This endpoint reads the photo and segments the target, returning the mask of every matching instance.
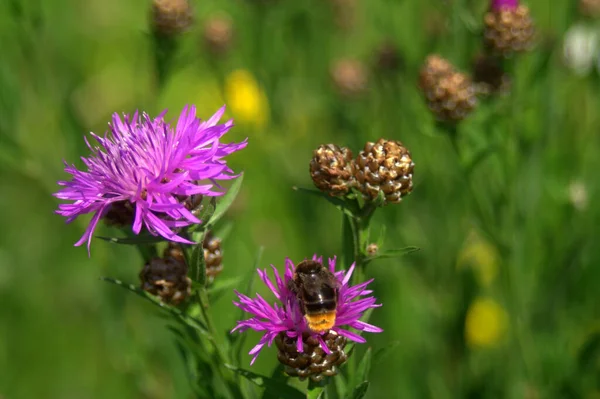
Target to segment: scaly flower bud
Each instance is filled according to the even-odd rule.
[[[314,156],[310,163],[310,173],[316,187],[325,192],[333,196],[338,195],[345,195],[355,183],[353,173],[354,165],[352,151],[345,147],[339,147],[333,144],[320,145],[314,152]]]
[[[519,5],[517,1],[495,1],[492,5],[491,9],[485,14],[484,21],[485,26],[484,31],[484,38],[486,46],[494,53],[504,56],[508,56],[514,53],[527,51],[532,47],[534,34],[534,25],[527,6]]]
[[[343,59],[334,63],[331,70],[331,74],[334,85],[341,95],[345,97],[356,97],[363,93],[367,87],[367,73],[364,66],[360,61],[352,59]]]
[[[214,55],[221,55],[226,53],[230,49],[233,35],[233,28],[231,20],[228,16],[215,16],[208,19],[204,26],[204,33],[203,37],[207,47]]]
[[[208,231],[205,236],[203,243],[204,255],[206,267],[206,273],[208,281],[211,282],[222,272],[223,268],[222,262],[223,258],[221,247],[221,239],[214,236],[212,231]]]
[[[454,67],[446,60],[437,55],[430,55],[421,70],[419,84],[422,91],[425,96],[428,106],[437,118],[443,121],[450,122],[457,122],[463,119],[476,107],[477,103],[476,90],[468,76],[462,73],[455,71]]]
[[[145,264],[139,276],[141,281],[141,288],[153,295],[159,296],[163,302],[176,305],[180,303],[188,297],[191,293],[191,281],[187,276],[188,268],[184,261],[173,257],[168,257],[164,258],[154,258]]]
[[[366,199],[373,200],[377,198],[381,190],[384,194],[385,203],[397,203],[412,191],[413,184],[412,179],[414,166],[410,152],[400,141],[379,139],[376,143],[368,142],[356,159],[355,174],[358,189]]]

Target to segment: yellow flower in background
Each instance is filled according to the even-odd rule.
[[[478,298],[469,306],[466,317],[465,326],[465,338],[468,345],[472,347],[491,347],[496,345],[503,338],[507,325],[507,316],[505,311],[497,302],[490,298]]]
[[[226,102],[231,112],[234,116],[236,122],[250,124],[261,127],[266,124],[268,117],[268,102],[266,96],[251,73],[245,70],[236,70],[229,74],[226,79],[225,86],[225,92]]]
[[[471,267],[475,272],[479,284],[483,286],[490,286],[498,274],[499,266],[499,255],[497,250],[492,244],[487,241],[476,232],[471,232],[463,248],[458,257],[457,264],[458,269]]]

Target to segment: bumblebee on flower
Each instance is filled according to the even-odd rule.
[[[253,315],[250,319],[240,321],[232,331],[244,331],[251,329],[265,332],[259,343],[248,353],[253,356],[251,364],[255,361],[258,355],[265,345],[271,346],[274,341],[278,348],[278,360],[285,365],[285,370],[288,374],[302,378],[308,377],[317,381],[324,377],[337,374],[336,368],[348,359],[344,349],[347,339],[361,344],[367,341],[360,335],[346,328],[349,327],[359,331],[377,333],[384,330],[360,320],[363,313],[369,309],[381,306],[366,288],[372,279],[354,286],[349,285],[350,278],[354,270],[354,264],[347,270],[336,271],[336,258],[330,258],[326,267],[322,258],[315,255],[311,260],[306,260],[296,265],[289,259],[286,260],[283,278],[272,265],[275,283],[271,280],[265,270],[258,270],[259,276],[275,296],[279,303],[272,305],[258,294],[254,299],[237,292],[240,302],[233,302],[236,306]]]

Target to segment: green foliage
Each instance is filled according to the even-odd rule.
[[[597,171],[600,166],[600,100],[597,71],[578,77],[562,65],[562,36],[571,25],[584,22],[573,2],[528,1],[541,38],[534,52],[511,59],[512,92],[482,101],[473,115],[457,126],[453,139],[435,123],[416,87],[420,65],[429,53],[438,52],[466,72],[481,47],[482,16],[487,2],[423,0],[357,2],[355,26],[349,30],[338,29],[331,2],[198,1],[195,26],[172,46],[163,40],[164,51],[154,60],[147,1],[90,0],[85,2],[12,0],[0,3],[0,116],[0,304],[0,396],[7,398],[143,398],[235,397],[241,391],[260,397],[303,397],[306,386],[277,370],[276,348],[265,348],[251,369],[249,351],[258,341],[258,334],[227,334],[243,315],[230,303],[236,299],[231,289],[273,300],[264,286],[254,283],[257,268],[282,267],[286,256],[296,261],[314,254],[344,256],[345,266],[355,257],[353,238],[357,225],[348,222],[348,207],[332,197],[325,198],[346,213],[338,212],[315,189],[292,191],[291,187],[312,187],[307,166],[314,148],[325,142],[348,146],[357,154],[366,141],[384,137],[403,141],[416,163],[413,193],[398,204],[379,208],[358,243],[376,243],[381,250],[364,271],[381,306],[373,312],[370,322],[385,329],[382,334],[365,334],[368,344],[352,346],[354,369],[348,363],[324,392],[326,398],[452,398],[593,397],[599,393],[598,285],[600,281],[600,212]],[[184,315],[179,308],[169,307],[135,287],[144,260],[156,255],[152,250],[136,252],[128,244],[153,244],[154,237],[133,237],[100,225],[89,258],[85,249],[71,247],[86,228],[87,219],[67,225],[55,214],[57,181],[66,178],[61,160],[81,166],[80,156],[88,153],[82,135],[104,132],[111,113],[143,110],[153,115],[168,107],[170,119],[187,103],[194,103],[205,118],[226,102],[236,125],[226,139],[233,142],[249,137],[249,148],[231,157],[232,169],[245,173],[228,187],[228,195],[215,201],[205,200],[199,217],[208,223],[189,233],[200,243],[205,227],[229,233],[223,241],[224,271],[211,286],[193,285],[211,304],[214,331],[229,338],[219,344],[235,367],[219,371],[210,367],[216,352],[207,336],[209,328],[200,314]],[[484,348],[465,342],[465,326],[470,306],[477,297],[493,298],[506,313],[506,329],[500,340]],[[256,78],[269,104],[263,125],[247,121],[233,108],[225,84],[231,72],[243,68]],[[340,96],[329,79],[333,61],[348,57],[360,59],[367,70],[369,91],[352,99]],[[235,30],[232,52],[226,56],[211,56],[200,38],[205,20],[219,11],[229,13]],[[398,47],[403,62],[397,71],[377,70],[377,49],[384,40]],[[204,275],[200,244],[188,254],[196,278]],[[111,282],[126,288],[120,291],[97,281],[101,275],[116,276]],[[494,262],[487,247],[475,247],[473,234],[498,252]],[[258,247],[265,247],[262,257],[255,258]],[[206,384],[189,384],[188,377]],[[597,20],[584,21],[597,29]]]

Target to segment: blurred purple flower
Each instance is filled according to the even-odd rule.
[[[518,0],[492,0],[491,6],[492,10],[497,11],[501,10],[502,9],[511,9],[511,10],[516,8],[520,5]]]
[[[251,363],[252,365],[265,345],[271,346],[275,338],[282,332],[289,337],[297,339],[297,352],[303,352],[303,337],[310,336],[316,338],[325,353],[331,353],[321,336],[328,332],[317,333],[310,330],[303,315],[301,305],[295,294],[289,290],[288,285],[293,278],[295,266],[290,259],[286,259],[283,280],[276,268],[271,265],[275,278],[275,285],[267,275],[267,271],[258,269],[258,274],[263,281],[271,290],[279,302],[272,306],[257,293],[255,300],[235,291],[239,298],[239,302],[233,302],[236,306],[253,315],[250,319],[239,321],[232,332],[237,330],[241,332],[251,329],[265,332],[257,345],[248,353],[253,356]],[[336,257],[329,259],[328,266],[339,282],[336,320],[334,326],[331,330],[355,342],[362,343],[367,341],[357,333],[341,328],[345,326],[361,331],[375,333],[383,332],[381,328],[372,325],[359,320],[364,312],[371,308],[381,307],[381,304],[376,304],[376,298],[372,296],[357,299],[361,296],[369,295],[373,291],[365,289],[372,279],[354,286],[348,285],[355,266],[353,264],[348,271],[335,271]],[[322,263],[322,258],[315,255],[312,259]]]
[[[93,155],[82,159],[88,171],[82,171],[65,162],[65,171],[73,176],[71,180],[57,182],[63,188],[54,195],[58,198],[72,203],[60,204],[56,213],[67,218],[68,224],[81,215],[90,213],[94,214],[84,234],[75,245],[80,245],[87,241],[88,253],[93,232],[99,220],[114,206],[128,206],[132,213],[132,231],[138,235],[144,226],[153,235],[159,235],[168,240],[184,243],[191,242],[177,234],[176,229],[201,222],[185,205],[183,200],[193,195],[218,196],[223,194],[216,181],[230,179],[237,177],[225,162],[224,157],[245,147],[247,142],[225,144],[220,142],[221,137],[233,126],[232,119],[222,124],[217,124],[225,111],[225,105],[205,122],[196,117],[196,107],[187,105],[181,113],[175,127],[163,120],[166,110],[152,120],[147,114],[120,117],[115,113],[109,126],[110,130],[103,137],[90,133],[98,144],[93,145],[85,138],[86,143]]]

